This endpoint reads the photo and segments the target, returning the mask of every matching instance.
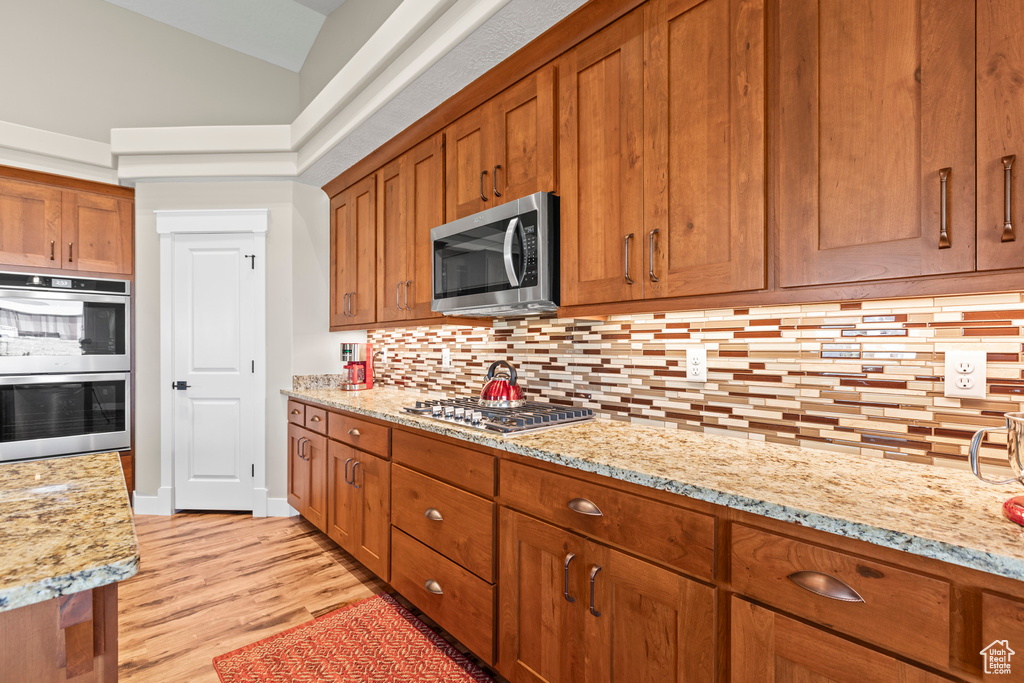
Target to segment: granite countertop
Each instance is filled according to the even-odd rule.
[[[1002,517],[1001,505],[1008,497],[1024,494],[1020,486],[987,486],[965,471],[687,431],[643,426],[605,419],[516,437],[502,437],[422,418],[401,410],[426,394],[394,388],[379,388],[351,393],[334,389],[283,390],[287,396],[453,437],[518,454],[833,533],[1018,580],[1024,580],[1024,529]]]
[[[0,612],[124,580],[139,571],[139,552],[132,515],[118,453],[107,453],[14,463],[0,464]]]

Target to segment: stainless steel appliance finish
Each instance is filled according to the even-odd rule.
[[[977,477],[987,483],[1001,485],[1016,482],[1024,485],[1024,413],[1020,412],[1005,413],[1006,427],[997,427],[983,428],[975,433],[970,444],[969,454],[971,469]],[[979,455],[978,451],[987,433],[997,431],[1007,431],[1007,457],[1015,477],[1001,480],[991,480],[982,475],[980,468]]]
[[[92,452],[126,450],[131,446],[131,378],[128,372],[114,373],[56,374],[0,377],[0,461],[22,460]]]
[[[129,371],[131,366],[130,350],[131,316],[130,281],[0,272],[0,375],[18,375],[51,373]]]
[[[559,204],[557,195],[542,192],[525,197],[449,223],[431,230],[433,250],[432,271],[432,310],[448,315],[477,316],[525,315],[557,310],[559,301]]]
[[[517,407],[488,407],[481,405],[478,398],[461,398],[417,401],[415,406],[403,408],[406,412],[467,428],[509,436],[532,433],[570,424],[595,420],[593,410],[586,408],[570,407],[537,402],[526,402]]]

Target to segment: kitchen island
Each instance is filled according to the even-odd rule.
[[[117,677],[117,583],[134,575],[139,569],[139,553],[132,513],[117,452],[0,465],[0,679],[0,683],[31,681],[115,681]]]

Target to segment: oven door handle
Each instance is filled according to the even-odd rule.
[[[519,287],[520,283],[520,279],[516,272],[512,256],[512,243],[516,233],[517,226],[520,222],[519,217],[517,216],[510,220],[505,232],[503,252],[505,269],[509,282],[512,287]]]

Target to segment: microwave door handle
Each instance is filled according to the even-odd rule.
[[[517,225],[519,222],[519,218],[515,216],[509,223],[506,229],[504,240],[504,246],[503,250],[505,271],[509,281],[512,287],[519,287],[520,281],[515,269],[512,257],[512,244],[515,234]]]

